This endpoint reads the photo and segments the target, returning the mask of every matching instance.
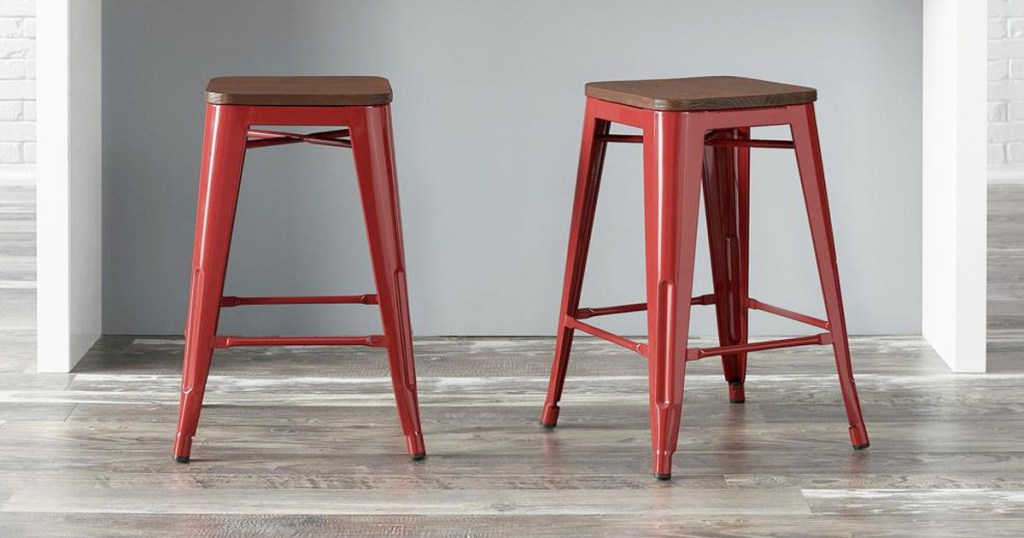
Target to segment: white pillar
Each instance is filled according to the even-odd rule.
[[[984,372],[986,368],[986,270],[987,266],[986,141],[987,2],[976,0],[924,0],[923,113],[923,294],[922,315],[923,335],[955,372]]]
[[[37,171],[37,273],[38,287],[37,310],[37,369],[41,372],[69,372],[100,335],[102,304],[101,241],[102,159],[101,124],[101,0],[38,0],[37,13],[38,36],[37,119],[38,160]]]

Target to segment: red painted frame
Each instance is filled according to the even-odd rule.
[[[176,461],[189,462],[214,349],[239,346],[300,345],[358,345],[386,347],[401,427],[406,438],[408,452],[415,460],[426,456],[419,413],[411,330],[409,318],[402,233],[395,170],[390,106],[311,107],[218,105],[208,104],[207,108],[188,315],[178,429],[173,451]],[[349,296],[279,297],[223,297],[223,289],[244,159],[247,149],[304,142],[352,149],[367,229],[377,294]],[[216,335],[221,307],[276,304],[325,304],[329,303],[379,305],[384,335],[348,337],[241,337]],[[343,128],[307,135],[250,128],[255,125],[347,126]]]
[[[721,355],[731,402],[741,403],[745,400],[744,386],[747,352],[805,345],[832,345],[848,419],[851,442],[856,450],[870,446],[853,377],[816,123],[813,104],[763,108],[678,112],[648,110],[589,98],[587,102],[554,361],[541,423],[549,427],[556,426],[574,331],[579,329],[637,352],[649,360],[651,426],[654,474],[659,478],[669,479],[680,426],[686,362]],[[748,294],[750,148],[795,149],[827,317],[826,321],[751,299]],[[643,143],[647,303],[580,309],[579,304],[607,143]],[[828,331],[810,336],[752,343],[748,342],[747,323],[749,309],[758,309]],[[701,188],[704,192],[714,287],[713,295],[691,297]],[[637,343],[580,321],[589,317],[646,310],[648,314],[648,343]],[[697,304],[716,306],[720,347],[700,349],[688,347],[690,307]],[[750,140],[751,127],[790,125],[793,141]],[[617,135],[608,133],[613,122],[641,129],[643,135]]]

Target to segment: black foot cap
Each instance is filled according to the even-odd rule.
[[[542,422],[541,423],[542,427],[547,430],[551,430],[555,429],[556,425],[557,424],[549,424]]]
[[[655,478],[663,481],[670,480],[671,476],[671,474],[654,474]]]
[[[187,456],[176,456],[174,460],[178,463],[189,463],[191,457]]]
[[[414,454],[410,456],[411,460],[415,461],[419,461],[425,459],[426,455],[425,451],[424,453],[422,453]]]
[[[855,445],[854,444],[853,449],[858,451],[866,449],[870,446],[870,443],[866,443],[864,444],[859,445]]]
[[[737,404],[741,404],[745,402],[745,392],[743,383],[739,382],[729,382],[729,399],[731,403]]]

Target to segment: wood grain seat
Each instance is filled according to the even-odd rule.
[[[392,90],[387,78],[371,76],[234,76],[212,78],[206,88],[206,101],[211,104],[224,105],[289,106],[367,106],[389,104],[392,99]]]
[[[815,102],[818,92],[812,88],[739,77],[721,76],[688,78],[593,82],[586,84],[586,95],[593,98],[640,108],[665,111],[690,111],[734,109],[805,104]]]

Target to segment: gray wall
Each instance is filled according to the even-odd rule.
[[[819,116],[849,322],[855,334],[917,333],[920,329],[920,189],[921,0],[519,1],[512,2],[440,1],[104,0],[104,250],[104,332],[171,335],[182,331],[186,303],[203,111],[202,90],[208,77],[225,74],[381,74],[395,86],[394,116],[413,321],[417,335],[553,335],[561,282],[583,106],[582,86],[587,80],[725,74],[746,75],[819,87]],[[252,152],[247,160],[227,287],[232,294],[362,293],[373,289],[350,157],[344,150],[289,146]],[[812,313],[821,313],[818,287],[792,154],[759,150],[754,156],[752,293],[763,300]],[[604,305],[643,300],[640,151],[632,146],[611,149],[583,302]],[[375,330],[379,322],[372,307],[257,307],[224,311],[223,332],[285,334],[355,334]],[[602,320],[604,326],[629,334],[645,333],[642,314]],[[757,316],[752,330],[763,335],[802,331],[802,327]],[[706,245],[701,235],[696,291],[710,290]],[[695,317],[696,334],[713,334],[712,311],[704,307]]]

